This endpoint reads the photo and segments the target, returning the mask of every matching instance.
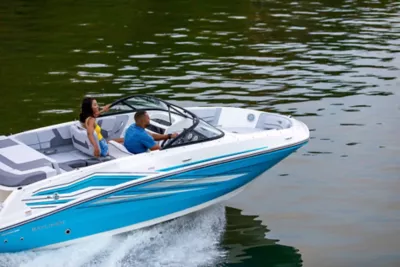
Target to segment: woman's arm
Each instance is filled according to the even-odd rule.
[[[97,143],[94,137],[95,121],[95,119],[93,118],[89,118],[86,123],[87,132],[89,141],[90,141],[94,148],[94,155],[95,157],[99,157],[100,155],[100,151]]]
[[[109,111],[109,109],[111,105],[112,104],[109,104],[105,106],[98,112],[101,114],[105,112]]]

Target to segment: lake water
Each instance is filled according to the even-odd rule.
[[[76,119],[82,97],[90,94],[104,104],[122,96],[137,93],[150,93],[183,106],[200,105],[218,105],[244,107],[293,115],[307,124],[311,130],[311,140],[307,145],[259,178],[243,192],[226,203],[175,221],[127,235],[49,252],[25,253],[0,256],[0,266],[320,266],[400,266],[400,2],[394,0],[366,1],[318,0],[314,1],[208,0],[199,1],[57,0],[40,1],[4,0],[0,2],[0,112],[3,116],[0,133],[7,134],[56,123]]]

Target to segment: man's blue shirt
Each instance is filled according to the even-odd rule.
[[[152,136],[149,135],[143,128],[136,125],[137,124],[132,124],[127,130],[125,134],[124,143],[124,145],[129,152],[136,154],[140,153],[145,152],[156,144]]]

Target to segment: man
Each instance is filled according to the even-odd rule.
[[[165,135],[159,134],[149,134],[145,129],[150,123],[150,118],[146,111],[137,111],[134,116],[135,123],[130,126],[126,131],[124,141],[124,145],[129,152],[136,154],[146,152],[148,149],[153,150],[160,150],[160,145],[155,142],[155,141],[171,139],[176,137],[177,133]]]

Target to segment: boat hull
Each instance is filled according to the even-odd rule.
[[[11,226],[5,230],[0,232],[0,253],[12,252],[65,245],[74,241],[81,240],[94,235],[105,234],[111,235],[148,226],[178,217],[201,209],[230,197],[243,188],[256,178],[305,144],[306,142],[274,151],[255,153],[251,156],[239,157],[233,160],[208,163],[190,169],[157,179],[135,185],[72,205],[67,208],[51,213],[44,217],[28,221],[21,225]]]

